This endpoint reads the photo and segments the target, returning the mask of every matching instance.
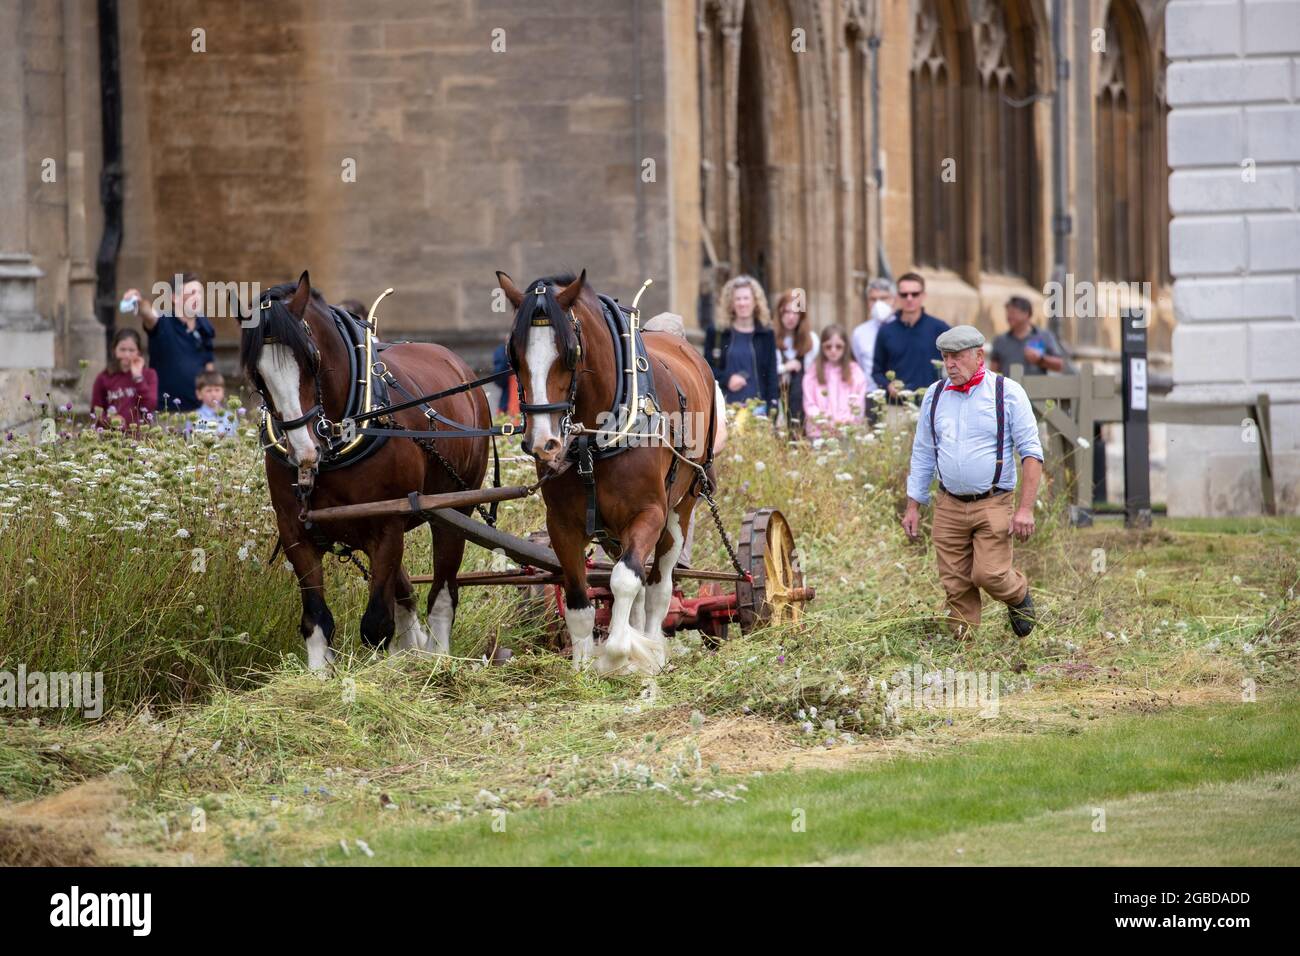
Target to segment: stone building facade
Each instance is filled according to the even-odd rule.
[[[864,281],[917,268],[929,278],[931,311],[997,331],[1007,294],[1020,293],[1041,304],[1051,281],[1118,289],[1105,310],[1061,316],[1060,331],[1079,356],[1107,360],[1118,346],[1118,307],[1143,304],[1152,315],[1153,364],[1167,368],[1174,326],[1168,269],[1163,0],[372,0],[237,0],[213,5],[190,0],[29,0],[5,6],[0,52],[8,88],[22,90],[21,108],[0,107],[0,207],[0,382],[6,361],[41,367],[83,401],[89,385],[73,381],[80,358],[102,363],[104,334],[94,318],[95,253],[102,248],[100,9],[117,9],[121,88],[123,231],[115,285],[119,291],[194,269],[211,281],[272,284],[307,269],[328,297],[369,300],[391,285],[380,326],[390,337],[437,338],[482,365],[509,321],[493,291],[496,268],[525,280],[535,274],[584,266],[599,289],[628,298],[646,276],[656,280],[642,307],[682,313],[693,328],[710,318],[712,293],[735,271],[754,271],[770,289],[804,288],[814,326],[861,321]],[[227,369],[237,328],[217,319]],[[61,171],[53,183],[40,179],[45,158]]]
[[[1172,109],[1169,124],[1170,195],[1174,213],[1170,242],[1177,324],[1173,341],[1175,400],[1249,402],[1262,392],[1270,395],[1276,496],[1279,512],[1300,512],[1300,375],[1294,357],[1300,349],[1300,83],[1300,1],[1291,0],[1175,0],[1168,6],[1169,93]],[[1262,503],[1257,435],[1251,427],[1180,427],[1169,429],[1170,511],[1186,514],[1258,514]]]

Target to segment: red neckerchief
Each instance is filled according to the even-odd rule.
[[[952,390],[964,393],[968,393],[971,389],[982,381],[985,373],[985,367],[982,361],[976,372],[964,385],[958,386],[949,383],[946,390]]]

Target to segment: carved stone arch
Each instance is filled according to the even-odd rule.
[[[836,307],[837,250],[835,181],[839,143],[834,65],[835,41],[825,26],[822,0],[702,0],[696,8],[699,54],[701,197],[705,267],[700,293],[707,300],[727,277],[746,270],[758,276],[769,289],[797,286],[807,290],[810,310],[816,308],[819,322],[828,322]],[[806,53],[792,50],[792,30],[802,28]]]
[[[847,29],[851,29],[865,36],[879,35],[882,28],[880,4],[880,0],[841,0],[841,21]]]

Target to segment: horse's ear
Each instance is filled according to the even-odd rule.
[[[300,318],[304,316],[310,297],[311,288],[309,272],[305,269],[299,279],[297,288],[288,304],[288,308],[294,316]]]
[[[557,294],[556,301],[565,312],[570,310],[584,287],[586,274],[584,269],[576,279]]]
[[[497,270],[496,274],[500,286],[513,307],[518,309],[523,301],[524,296],[513,283],[510,277],[505,273]]]

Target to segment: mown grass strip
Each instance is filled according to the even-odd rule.
[[[407,829],[380,834],[372,841],[373,859],[326,850],[321,861],[378,864],[566,865],[687,864],[719,865],[807,863],[862,856],[872,850],[990,825],[1029,820],[1042,814],[1219,782],[1285,771],[1300,765],[1300,698],[1290,695],[1253,704],[1182,709],[1155,716],[1119,718],[1080,734],[1055,734],[978,743],[953,754],[931,759],[901,759],[861,769],[777,774],[749,780],[744,803],[725,803],[705,798],[695,807],[659,793],[604,798],[557,808],[510,813],[505,819],[505,832],[494,832],[490,815],[454,826]],[[1206,818],[1205,840],[1218,840],[1211,818]],[[1090,817],[1069,817],[1076,826],[1090,831]]]

